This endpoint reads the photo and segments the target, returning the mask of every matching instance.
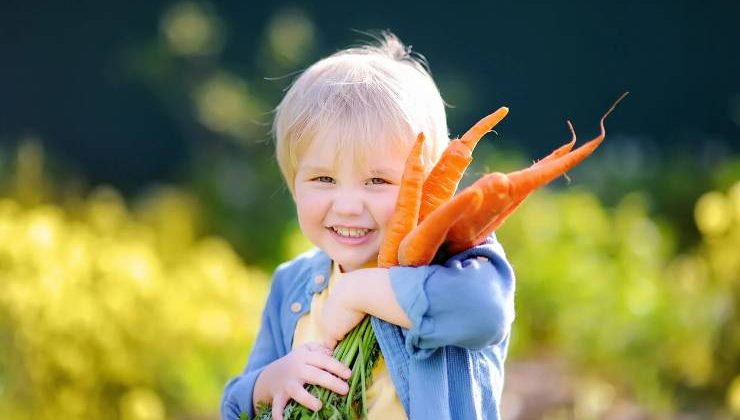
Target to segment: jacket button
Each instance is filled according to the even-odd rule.
[[[290,308],[292,312],[297,313],[301,310],[302,306],[300,303],[296,302],[294,302],[291,306]]]
[[[314,282],[317,284],[321,284],[325,281],[325,277],[323,275],[319,274],[314,277]]]

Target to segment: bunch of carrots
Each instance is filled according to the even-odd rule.
[[[479,121],[460,138],[452,140],[431,172],[425,180],[422,159],[424,133],[419,134],[406,162],[395,210],[391,218],[378,257],[378,267],[389,267],[398,265],[417,266],[430,264],[439,251],[451,256],[481,243],[505,221],[530,193],[562,175],[588,157],[605,139],[604,120],[628,93],[624,92],[600,119],[600,135],[574,150],[576,136],[571,122],[567,123],[572,136],[570,141],[525,169],[506,174],[495,172],[485,175],[455,196],[455,192],[464,173],[472,161],[472,153],[479,140],[496,126],[508,113],[508,108],[502,107]],[[291,400],[284,412],[285,419],[350,419],[366,417],[365,391],[371,380],[370,373],[380,353],[370,322],[367,317],[337,345],[333,356],[352,369],[349,394],[343,396],[314,385],[309,385],[308,390],[322,401],[322,408],[315,413]],[[257,417],[262,420],[272,418],[268,406],[263,406]]]

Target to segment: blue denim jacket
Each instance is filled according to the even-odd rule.
[[[376,318],[372,318],[372,325],[401,403],[410,419],[498,419],[506,356],[511,325],[514,318],[514,274],[500,245],[492,235],[487,242],[448,259],[444,263],[418,267],[393,267],[389,270],[391,284],[397,299],[412,323],[412,329],[404,329]],[[277,267],[263,315],[261,327],[244,372],[227,383],[221,402],[222,419],[236,420],[243,411],[253,417],[252,396],[257,377],[268,364],[290,352],[297,320],[308,311],[313,294],[322,291],[329,283],[313,281],[318,275],[328,280],[331,260],[324,252],[315,249]]]

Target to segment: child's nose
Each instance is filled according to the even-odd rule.
[[[339,192],[334,200],[333,209],[337,214],[348,215],[357,215],[362,213],[364,208],[364,201],[360,195],[348,192]]]

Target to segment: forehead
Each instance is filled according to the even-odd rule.
[[[306,169],[317,169],[336,170],[342,167],[348,167],[354,171],[362,173],[385,173],[391,175],[402,174],[407,154],[410,150],[410,146],[398,141],[380,138],[373,141],[342,141],[342,138],[328,136],[314,138],[303,152],[299,160],[299,168]]]

